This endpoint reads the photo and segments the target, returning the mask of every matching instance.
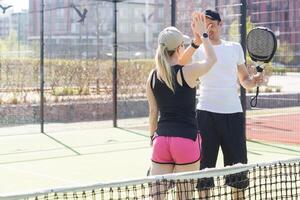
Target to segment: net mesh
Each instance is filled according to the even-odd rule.
[[[65,199],[106,199],[110,200],[148,199],[297,199],[300,194],[300,158],[297,159],[258,164],[246,165],[238,165],[221,169],[208,169],[198,172],[193,172],[177,174],[172,174],[156,176],[151,176],[144,179],[139,179],[112,183],[98,184],[76,187],[54,189],[24,194],[4,195],[0,195],[1,199],[28,199],[37,200],[42,199],[46,200]]]

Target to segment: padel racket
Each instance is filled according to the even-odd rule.
[[[270,62],[274,55],[277,49],[277,41],[275,35],[270,29],[263,27],[256,27],[249,32],[247,36],[246,44],[249,55],[252,60],[256,66],[256,69],[258,73],[259,73],[263,72],[264,68],[263,69],[264,64]],[[257,100],[259,92],[259,86],[257,86],[256,95],[251,99],[250,103],[251,107],[256,107],[257,103]]]

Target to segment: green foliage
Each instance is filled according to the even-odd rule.
[[[279,86],[261,86],[259,91],[262,93],[268,93],[281,92],[281,87]],[[249,89],[248,88],[247,93],[254,93],[256,92],[256,88],[251,88],[253,89]]]
[[[14,94],[12,98],[11,96],[11,99],[9,101],[10,104],[14,104],[14,105],[18,104],[18,100],[16,95]]]
[[[275,67],[277,68],[273,68],[273,73],[277,75],[282,75],[286,74],[287,70],[285,67]]]
[[[239,21],[240,20],[236,19],[231,22],[233,23],[231,23],[227,34],[228,34],[230,42],[231,41],[240,42],[239,39],[241,38],[237,37],[240,35],[240,28]],[[255,26],[252,23],[249,16],[248,18],[247,16],[247,26],[246,24],[247,30],[247,35],[251,29],[252,30]]]
[[[275,58],[274,59],[275,62],[278,62],[284,64],[292,64],[294,60],[295,56],[295,53],[291,45],[288,43],[284,41],[280,41],[278,44],[278,46]]]
[[[22,51],[26,49],[27,50],[28,50],[30,46],[24,44],[23,42],[19,41],[18,42],[18,37],[16,31],[11,31],[9,36],[8,36],[5,38],[0,39],[0,47],[1,57],[4,58],[9,58],[16,57],[19,55],[18,50]]]
[[[111,61],[93,60],[81,61],[83,60],[49,59],[45,59],[45,83],[46,93],[55,97],[48,99],[55,102],[62,101],[62,96],[87,95],[92,95],[111,94],[112,86],[112,67],[113,65]],[[28,90],[33,90],[34,87],[36,91],[39,86],[39,70],[40,64],[38,59],[9,59],[5,58],[1,60],[1,75],[0,84],[4,85],[9,88],[18,88],[19,92],[31,94]],[[145,94],[145,85],[150,72],[154,67],[154,60],[120,60],[118,63],[118,95],[121,99],[122,96],[131,97],[143,95]],[[21,99],[17,99],[18,104],[24,100]],[[26,99],[27,102],[32,100],[28,99]]]

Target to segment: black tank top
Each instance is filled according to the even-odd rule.
[[[160,113],[160,115],[156,132],[159,136],[165,136],[182,137],[191,139],[195,141],[197,137],[197,129],[195,115],[195,103],[196,88],[190,88],[186,82],[183,75],[182,68],[184,66],[176,65],[171,67],[173,76],[173,80],[175,80],[174,89],[175,93],[170,89],[167,86],[163,81],[157,78],[157,71],[155,70],[152,75],[151,82],[151,87],[155,97]],[[177,81],[177,74],[179,70],[181,76],[182,82],[181,86]],[[153,86],[153,80],[155,80],[154,87]]]

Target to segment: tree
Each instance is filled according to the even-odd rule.
[[[274,61],[277,62],[284,64],[291,64],[293,61],[295,57],[295,54],[293,50],[292,45],[285,41],[283,41],[278,44],[278,46],[277,51],[275,56]]]

